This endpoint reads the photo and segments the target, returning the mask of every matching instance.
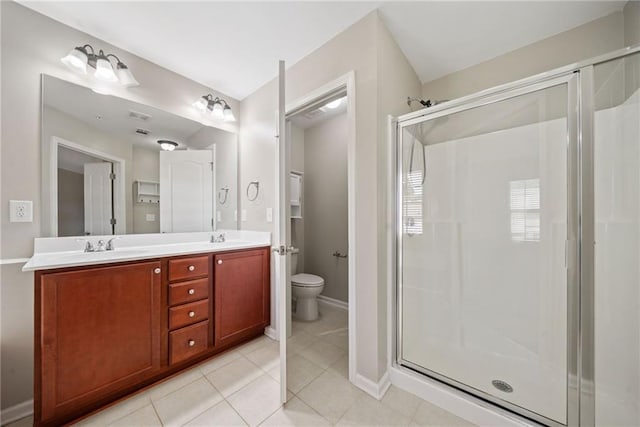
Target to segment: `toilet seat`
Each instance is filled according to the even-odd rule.
[[[306,287],[306,288],[319,287],[324,285],[324,279],[321,277],[316,275],[304,273],[299,273],[301,274],[296,274],[291,277],[291,282],[293,286]]]

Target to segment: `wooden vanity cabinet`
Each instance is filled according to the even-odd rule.
[[[262,334],[270,319],[270,248],[260,248],[225,252],[171,257],[151,260],[35,272],[35,343],[34,422],[37,426],[62,425],[163,379],[230,347]]]
[[[215,276],[214,284],[215,294],[215,345],[220,346],[240,340],[257,328],[264,328],[269,324],[270,316],[270,276],[269,272],[270,264],[269,249],[260,249],[229,253],[218,254],[214,256]]]
[[[87,405],[103,399],[113,393],[127,388],[155,375],[161,369],[161,275],[160,262],[155,261],[50,273],[36,273],[36,337],[40,338],[36,345],[35,398],[35,420],[55,419],[62,414],[70,414]]]

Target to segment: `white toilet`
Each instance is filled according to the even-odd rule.
[[[295,301],[295,309],[294,316],[296,320],[307,321],[313,321],[319,318],[317,297],[322,291],[324,287],[324,279],[318,276],[304,273],[296,274],[299,249],[294,248],[291,253],[291,288],[292,296]]]

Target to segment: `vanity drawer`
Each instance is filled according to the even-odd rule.
[[[204,300],[173,307],[169,309],[169,329],[171,330],[196,323],[206,319],[208,319],[209,303],[209,299]]]
[[[200,300],[209,296],[209,280],[206,278],[195,280],[169,284],[169,305],[171,306],[190,302]]]
[[[175,281],[196,278],[209,276],[209,256],[199,256],[197,257],[174,259],[169,260],[169,281]]]
[[[209,321],[202,322],[176,330],[169,333],[170,357],[170,364],[174,364],[182,361],[199,354],[206,350],[208,346],[208,341]]]

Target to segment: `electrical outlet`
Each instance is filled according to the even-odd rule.
[[[155,214],[146,214],[146,216],[145,217],[147,222],[155,222],[156,218],[155,219]]]
[[[220,222],[222,221],[222,218],[221,211],[218,210],[216,213],[217,217],[217,221]]]
[[[10,200],[9,204],[10,216],[10,222],[33,222],[33,205],[32,201],[28,201]]]
[[[242,211],[241,209],[241,221],[247,221],[247,212],[244,208]]]
[[[266,220],[269,224],[270,223],[273,221],[273,209],[271,208],[267,208],[266,211]]]

